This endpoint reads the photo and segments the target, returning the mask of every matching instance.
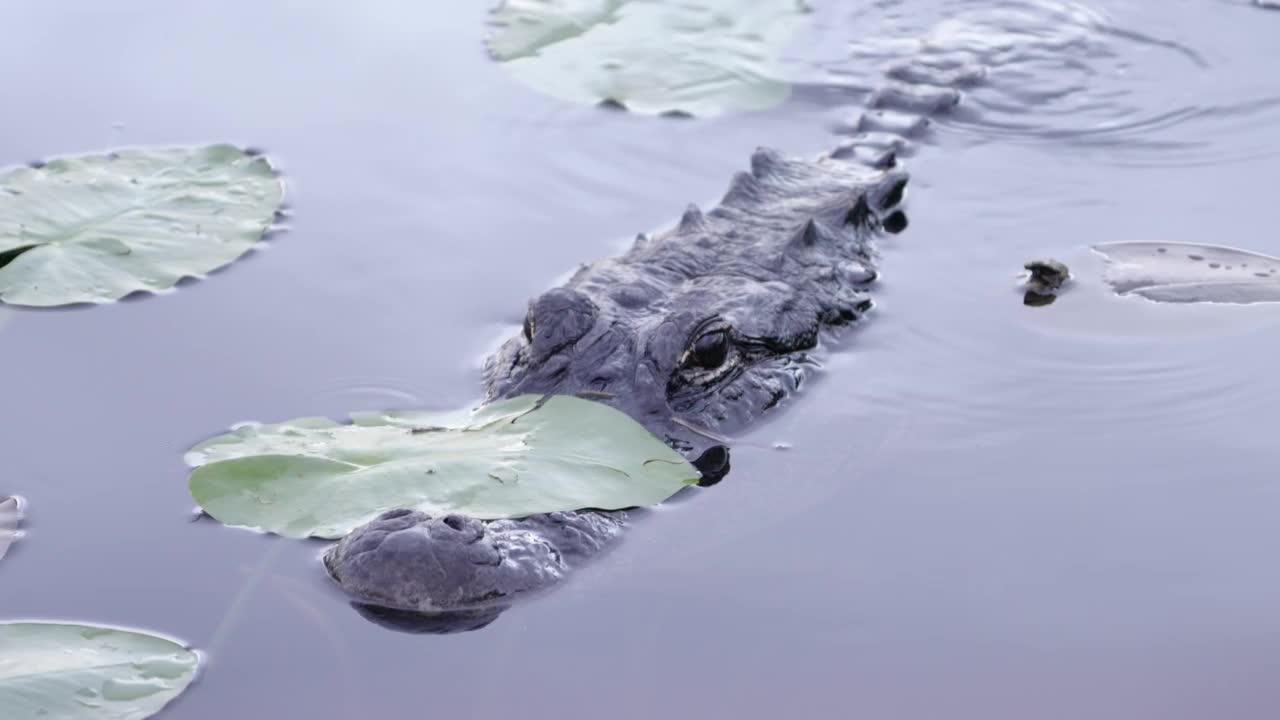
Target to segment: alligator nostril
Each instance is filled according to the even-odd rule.
[[[463,516],[454,514],[446,515],[441,521],[455,531],[462,531],[465,526],[466,520]]]
[[[724,445],[714,445],[706,450],[692,463],[702,476],[697,485],[704,487],[708,487],[716,484],[726,476],[730,469],[730,450]]]
[[[908,217],[900,210],[892,213],[883,219],[882,226],[887,233],[894,234],[898,234],[905,230],[908,226]]]

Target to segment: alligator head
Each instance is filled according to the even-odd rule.
[[[641,235],[626,254],[582,267],[566,284],[531,300],[521,333],[504,344],[485,366],[489,399],[528,393],[577,394],[605,401],[621,409],[693,459],[705,475],[715,479],[728,468],[722,439],[793,395],[814,365],[810,355],[825,331],[855,320],[872,305],[864,289],[876,278],[870,232],[880,226],[891,230],[905,226],[904,218],[890,209],[901,200],[907,177],[895,169],[874,168],[825,157],[816,161],[791,159],[762,148],[753,155],[751,172],[738,174],[719,206],[705,213],[691,206],[674,229],[654,237]]]

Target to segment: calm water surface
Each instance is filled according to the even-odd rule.
[[[1229,244],[1280,255],[1275,177],[1280,176],[1280,14],[1230,0],[1048,2],[999,0],[814,2],[813,27],[787,60],[799,88],[776,112],[704,122],[668,122],[558,104],[516,85],[483,55],[484,3],[461,3],[434,14],[403,0],[301,3],[19,0],[0,7],[0,165],[116,145],[232,141],[263,147],[287,174],[291,227],[244,261],[168,295],[76,311],[0,311],[4,490],[31,501],[27,539],[3,563],[2,617],[71,619],[142,627],[178,636],[209,653],[201,680],[166,716],[177,718],[573,717],[809,717],[1041,719],[1274,718],[1280,706],[1279,488],[1275,433],[1280,307],[1164,306],[1107,294],[1091,242],[1155,239]],[[712,202],[759,143],[806,155],[826,148],[895,61],[963,56],[993,69],[911,157],[910,231],[885,241],[877,312],[826,357],[827,372],[772,420],[741,440],[729,481],[651,513],[616,550],[554,593],[516,608],[482,631],[443,637],[396,634],[361,619],[322,575],[318,544],[282,541],[192,520],[181,452],[230,424],[377,407],[459,407],[478,398],[480,359],[519,325],[525,301],[581,262],[616,252],[634,232],[666,226],[688,201]],[[1046,254],[1070,263],[1077,282],[1053,307],[1023,308],[1017,282],[1022,262]]]

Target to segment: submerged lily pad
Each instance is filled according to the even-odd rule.
[[[485,406],[472,414],[418,412],[356,413],[348,426],[322,418],[306,418],[278,424],[245,426],[194,447],[185,458],[195,469],[189,478],[190,493],[205,511],[224,524],[245,526],[291,537],[339,538],[386,510],[411,507],[435,516],[454,512],[485,519],[589,508],[615,509],[659,503],[700,478],[697,469],[629,416],[604,404],[567,396],[526,395]]]
[[[1243,250],[1222,246],[1179,243],[1123,242],[1097,245],[1093,248],[1110,262],[1104,278],[1118,294],[1133,293],[1155,301],[1190,303],[1199,302],[1236,303],[1280,302],[1280,259]]]
[[[22,507],[19,498],[0,496],[0,560],[4,557],[13,542],[17,539]]]
[[[173,641],[143,633],[96,626],[47,623],[0,623],[0,709],[5,720],[143,720],[155,715],[189,686],[199,666],[198,654]]]
[[[173,287],[182,277],[199,276],[232,262],[250,249],[273,223],[284,192],[279,178],[266,159],[225,144],[198,148],[144,149],[54,159],[45,164],[0,172],[0,300],[15,305],[46,306],[114,301],[136,291],[158,291]]]
[[[522,83],[551,96],[575,102],[619,104],[642,113],[682,112],[700,116],[765,109],[781,103],[789,94],[789,84],[781,78],[778,59],[809,12],[804,0],[502,0],[493,12],[494,31],[488,42],[491,55]]]

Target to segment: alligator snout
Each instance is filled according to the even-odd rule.
[[[481,520],[455,514],[433,517],[417,511],[396,510],[387,512],[347,536],[327,552],[324,559],[329,574],[351,595],[361,601],[387,607],[424,612],[448,611],[492,605],[514,594],[535,589],[559,577],[565,568],[554,547],[532,534],[519,535],[488,526]]]

